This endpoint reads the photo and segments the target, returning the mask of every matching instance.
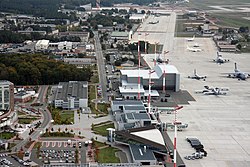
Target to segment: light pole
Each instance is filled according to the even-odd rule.
[[[156,47],[159,43],[160,42],[155,42],[155,55],[154,62],[154,66],[156,66]]]
[[[151,84],[153,84],[153,82],[151,80],[151,74],[155,72],[154,70],[150,70],[149,73],[149,88],[148,101],[148,113],[151,114]]]
[[[177,153],[176,149],[177,143],[176,144],[177,140],[177,119],[176,114],[177,116],[177,110],[179,110],[183,108],[183,106],[177,106],[176,108],[175,106],[174,112],[175,116],[174,123],[174,167],[176,167],[176,163]]]
[[[147,45],[146,36],[150,34],[149,33],[145,33],[145,42],[144,40],[145,44],[145,54],[147,54]]]
[[[142,33],[138,32],[138,100],[141,100],[140,93],[140,42],[139,37],[141,34]]]

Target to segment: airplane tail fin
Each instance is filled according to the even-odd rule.
[[[237,63],[235,61],[235,67],[234,71],[235,71],[239,70],[237,68]]]
[[[196,73],[196,69],[194,69],[194,75],[198,74]]]
[[[195,39],[195,35],[193,35],[193,41]]]

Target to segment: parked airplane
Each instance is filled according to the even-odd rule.
[[[197,43],[196,43],[192,46],[195,47],[199,47],[201,46]]]
[[[224,63],[229,62],[229,59],[222,58],[222,55],[219,54],[219,52],[217,52],[217,58],[215,59],[213,59],[213,61],[220,64]]]
[[[197,74],[196,69],[194,69],[194,75],[192,76],[188,76],[188,78],[200,80],[201,78],[202,80],[203,78],[204,82],[207,77],[205,76],[201,76]]]
[[[204,86],[205,89],[203,90],[198,90],[194,92],[197,93],[203,93],[205,95],[225,95],[228,93],[225,91],[229,91],[229,88],[219,88],[217,87],[213,88],[208,86]]]
[[[238,78],[238,80],[246,80],[250,75],[250,74],[246,72],[241,72],[238,68],[237,70],[237,65],[235,62],[235,68],[233,73],[225,73],[228,74],[229,79],[230,78]]]
[[[199,48],[191,48],[188,46],[187,45],[187,50],[194,52],[199,52],[203,50]]]
[[[158,21],[150,21],[149,24],[155,24],[159,23],[159,19]]]
[[[186,38],[187,41],[194,41],[195,37],[195,36],[194,34],[192,38]]]

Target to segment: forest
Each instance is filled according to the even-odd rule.
[[[0,80],[8,80],[12,82],[16,85],[27,85],[58,84],[58,82],[65,82],[74,80],[83,81],[88,81],[92,75],[92,71],[89,67],[83,68],[77,68],[72,65],[62,63],[64,62],[57,61],[53,59],[48,59],[47,56],[38,54],[0,54]]]

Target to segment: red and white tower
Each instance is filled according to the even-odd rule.
[[[166,68],[164,69],[163,78],[163,93],[165,93],[165,88],[166,90],[165,86],[166,88]],[[165,68],[167,64],[166,57],[165,55],[170,52],[168,51],[164,51],[164,62]]]
[[[97,9],[100,9],[100,0],[96,0],[96,5]]]

